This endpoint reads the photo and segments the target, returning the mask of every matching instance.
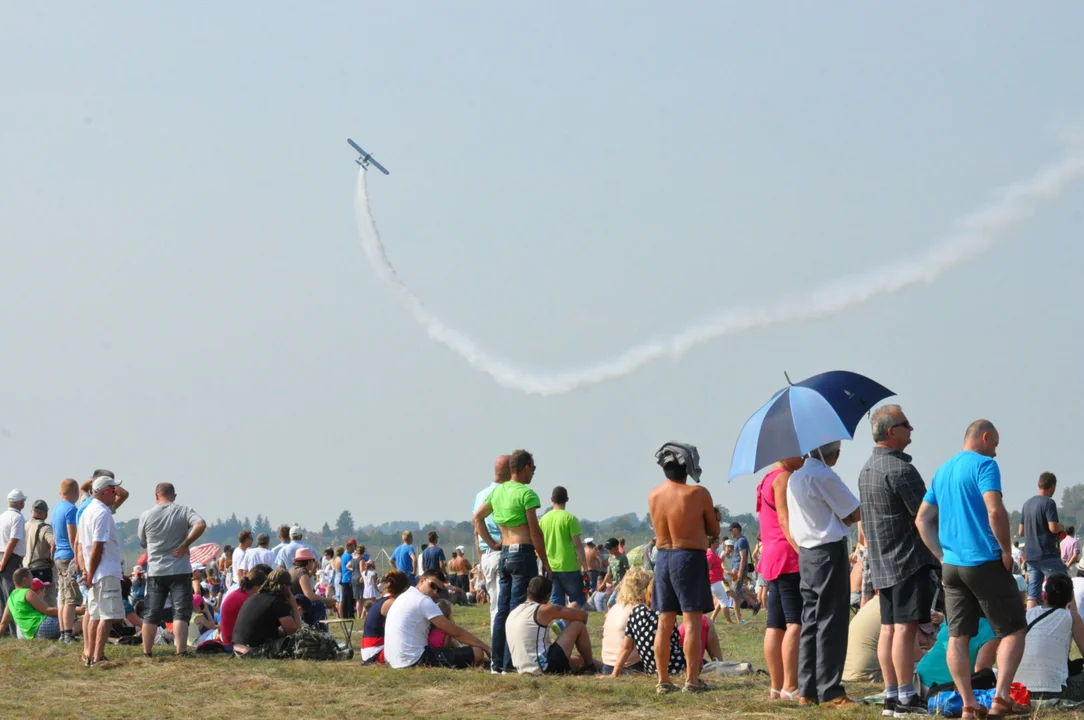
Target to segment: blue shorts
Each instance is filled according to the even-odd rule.
[[[678,549],[661,549],[657,550],[657,558],[654,574],[653,609],[660,613],[673,612],[711,612],[714,607],[710,586],[708,564],[705,550]]]

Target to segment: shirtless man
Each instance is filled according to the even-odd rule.
[[[538,562],[541,562],[543,574],[549,577],[550,569],[542,532],[537,519],[537,512],[541,504],[538,495],[529,486],[534,476],[536,467],[532,455],[525,450],[517,450],[510,456],[509,465],[512,480],[498,485],[474,514],[473,521],[477,535],[489,548],[501,551],[497,607],[492,626],[492,673],[497,674],[514,671],[506,643],[505,626],[510,612],[527,600],[527,589],[529,581],[538,575]],[[484,522],[492,514],[501,534],[500,541],[495,540]]]
[[[702,658],[701,618],[704,612],[712,612],[713,606],[706,553],[710,538],[720,535],[720,523],[709,491],[699,485],[701,472],[696,446],[670,441],[655,454],[667,480],[649,494],[649,511],[657,540],[657,553],[652,606],[661,614],[654,649],[659,682],[656,691],[661,695],[678,689],[669,681],[670,640],[678,611],[682,613],[685,632],[684,653],[687,658]],[[701,663],[689,662],[683,692],[701,692],[710,688],[699,678]],[[699,484],[691,487],[686,483],[690,476]]]
[[[458,579],[458,587],[465,593],[470,593],[470,585],[469,580],[473,567],[472,563],[466,558],[464,546],[458,546],[456,550],[458,554],[458,563],[457,567]]]
[[[587,538],[584,542],[584,550],[591,587],[591,591],[597,590],[600,577],[602,577],[600,556],[593,538]]]

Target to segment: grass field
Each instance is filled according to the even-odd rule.
[[[0,643],[0,718],[80,718],[267,717],[289,718],[401,717],[521,720],[530,717],[562,719],[665,717],[670,718],[827,718],[880,718],[880,708],[861,707],[845,712],[798,707],[795,703],[768,703],[766,678],[710,679],[716,690],[702,695],[654,695],[654,680],[644,676],[617,679],[492,676],[487,671],[393,670],[360,666],[358,659],[333,663],[286,661],[241,661],[218,656],[176,659],[157,647],[155,660],[143,660],[139,646],[109,647],[110,667],[85,669],[80,662],[81,644],[65,648],[55,643],[4,640]],[[725,659],[752,661],[755,667],[763,667],[762,645],[764,613],[745,626],[726,625],[720,617],[718,628]],[[481,637],[488,638],[488,610],[484,607],[455,609],[454,620]],[[849,684],[847,690],[853,698],[880,691],[878,686]],[[590,622],[597,652],[603,617],[593,613]],[[1084,718],[1060,713],[1058,717]]]

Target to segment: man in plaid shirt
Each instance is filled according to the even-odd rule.
[[[885,715],[900,718],[928,714],[913,687],[915,637],[921,623],[930,622],[935,585],[929,571],[937,562],[920,537],[914,521],[927,488],[922,478],[911,462],[911,456],[902,451],[911,443],[912,427],[899,405],[886,405],[876,410],[871,419],[873,438],[876,444],[871,457],[860,472],[859,483],[863,530],[868,543],[867,561],[872,584],[880,596],[881,628],[878,644],[878,656],[886,685]]]

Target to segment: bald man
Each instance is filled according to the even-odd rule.
[[[500,550],[491,550],[475,530],[474,537],[476,550],[479,554],[479,562],[482,572],[489,603],[491,623],[492,628],[497,610],[497,601],[499,590],[499,576]],[[494,489],[511,478],[510,455],[505,454],[498,457],[494,464],[494,480],[475,496],[472,514],[480,508]],[[486,526],[494,541],[500,542],[501,536],[499,527],[491,515],[485,519]]]
[[[997,652],[998,672],[993,711],[1000,715],[1008,715],[1012,707],[1009,691],[1022,656],[1027,623],[1025,608],[1012,573],[1012,556],[1008,514],[1003,503],[1000,471],[995,459],[1000,434],[989,420],[976,420],[966,431],[963,449],[938,469],[919,509],[916,522],[923,541],[943,564],[943,581],[949,640],[947,655],[949,669],[965,707],[978,707],[972,690],[969,642],[978,632],[979,619],[985,616],[1000,642]]]

